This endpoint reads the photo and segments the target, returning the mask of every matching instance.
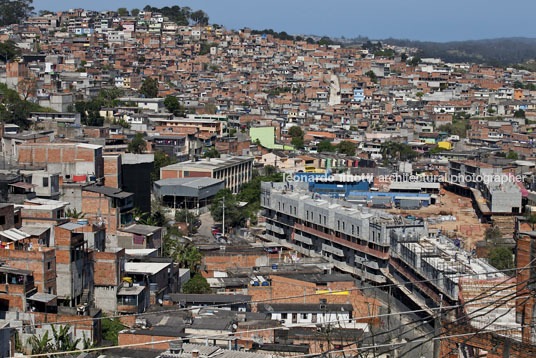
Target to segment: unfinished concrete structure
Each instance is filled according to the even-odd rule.
[[[384,283],[389,260],[390,232],[405,230],[426,235],[427,229],[426,224],[407,220],[380,211],[358,206],[344,201],[320,196],[300,188],[300,185],[292,185],[285,183],[261,183],[261,203],[266,221],[266,238],[291,248],[307,256],[321,256],[334,264],[337,268],[357,275],[367,280],[377,283]]]

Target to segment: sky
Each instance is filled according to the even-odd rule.
[[[536,0],[449,0],[445,1],[433,0],[256,0],[114,0],[34,0],[35,9],[62,10],[73,8],[82,8],[96,10],[115,10],[120,7],[141,9],[148,4],[157,7],[178,5],[188,6],[194,10],[201,9],[209,15],[211,23],[221,24],[230,29],[238,29],[246,27],[257,29],[271,28],[277,31],[285,31],[291,34],[309,34],[351,38],[361,35],[374,39],[394,38],[427,41],[451,41],[506,37],[536,37],[536,28],[533,24],[533,15],[536,11]]]

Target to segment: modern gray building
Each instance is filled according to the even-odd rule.
[[[219,179],[224,181],[225,188],[230,190],[234,193],[237,193],[242,185],[249,182],[252,178],[253,158],[249,157],[222,155],[220,158],[206,158],[199,160],[194,160],[173,164],[160,169],[160,176],[162,179],[177,178],[208,178]]]
[[[156,196],[161,199],[164,204],[170,207],[177,208],[182,208],[195,209],[204,207],[210,204],[216,194],[225,187],[223,180],[204,177],[192,178],[175,178],[163,179],[154,183],[154,191]]]
[[[427,236],[427,224],[412,221],[380,211],[360,206],[340,200],[321,196],[287,183],[261,183],[261,203],[266,221],[266,238],[290,248],[310,257],[323,257],[341,270],[354,274],[374,283],[386,283],[385,275],[388,271],[389,260],[390,236],[392,232],[410,232]]]

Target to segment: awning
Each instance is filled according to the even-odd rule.
[[[30,300],[43,303],[48,303],[54,300],[57,296],[52,294],[42,293],[38,292],[26,299]]]
[[[8,184],[11,186],[20,188],[25,189],[34,189],[32,188],[37,187],[37,185],[33,184],[31,184],[23,182],[15,182],[17,183]]]

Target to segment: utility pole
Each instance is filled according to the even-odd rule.
[[[223,213],[222,218],[222,236],[225,236],[225,197],[223,197],[222,206]]]
[[[436,337],[433,342],[433,353],[434,353],[433,357],[436,358],[440,358],[440,339],[439,339],[441,332],[441,323],[443,296],[444,295],[440,294],[440,302],[439,311],[434,323],[434,337]]]

